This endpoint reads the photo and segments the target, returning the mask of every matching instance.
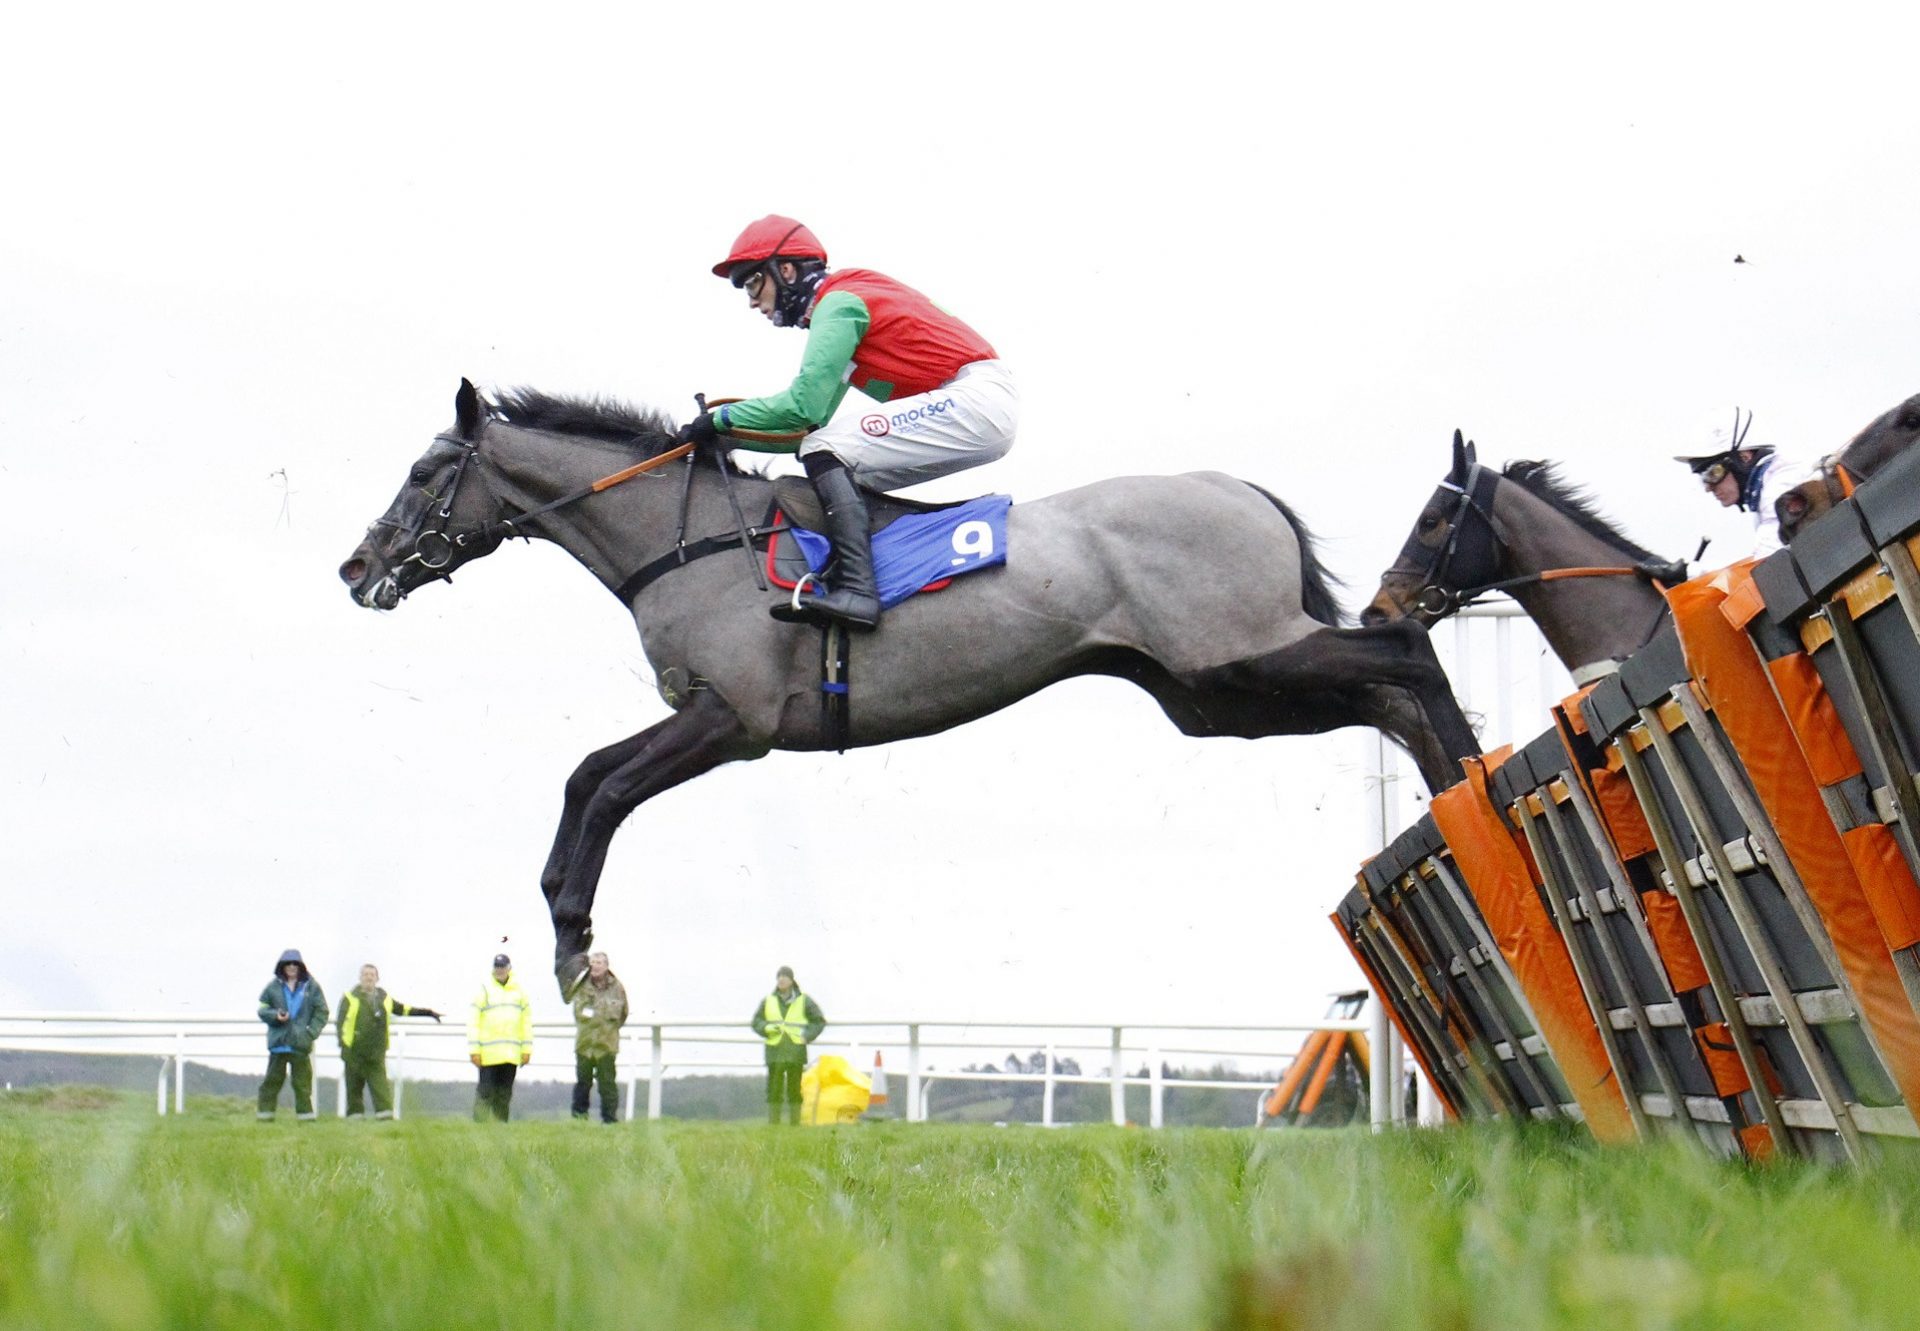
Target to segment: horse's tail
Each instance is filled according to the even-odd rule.
[[[1298,516],[1282,499],[1257,484],[1242,481],[1271,502],[1295,532],[1300,554],[1301,598],[1302,609],[1312,619],[1332,627],[1339,627],[1347,621],[1335,592],[1343,583],[1328,572],[1320,560],[1312,533]]]

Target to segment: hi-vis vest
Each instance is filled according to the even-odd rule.
[[[805,1045],[804,1034],[807,1025],[805,996],[797,989],[783,1011],[777,994],[771,993],[766,997],[763,1007],[763,1020],[765,1027],[765,1043],[770,1046],[778,1045],[785,1039],[796,1045]]]
[[[356,1034],[367,1034],[370,1040],[363,1046],[366,1051],[376,1048],[373,1041],[377,1038],[378,1050],[383,1052],[388,1045],[387,1035],[395,1005],[390,995],[380,991],[380,1002],[368,1014],[368,1028],[366,1032],[359,1031],[362,1003],[360,990],[356,988],[349,991],[346,997],[346,1017],[339,1029],[339,1039],[343,1050],[356,1047]],[[375,1013],[383,1013],[385,1020]]]

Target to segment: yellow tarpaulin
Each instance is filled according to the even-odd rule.
[[[807,1068],[802,1077],[802,1122],[812,1125],[827,1126],[855,1122],[868,1107],[871,1093],[870,1076],[856,1070],[841,1056],[823,1055]]]

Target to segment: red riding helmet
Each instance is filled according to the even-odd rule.
[[[712,267],[715,276],[730,278],[738,265],[761,262],[777,256],[784,258],[828,260],[827,253],[815,235],[803,224],[787,216],[769,215],[749,224],[734,242],[727,258]]]

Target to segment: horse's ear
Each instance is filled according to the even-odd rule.
[[[1474,444],[1465,440],[1461,431],[1456,428],[1453,438],[1453,463],[1450,478],[1455,484],[1463,483],[1469,470],[1476,460]]]
[[[477,390],[471,382],[463,377],[456,398],[456,430],[461,438],[470,440],[475,437],[482,419],[482,411]]]

